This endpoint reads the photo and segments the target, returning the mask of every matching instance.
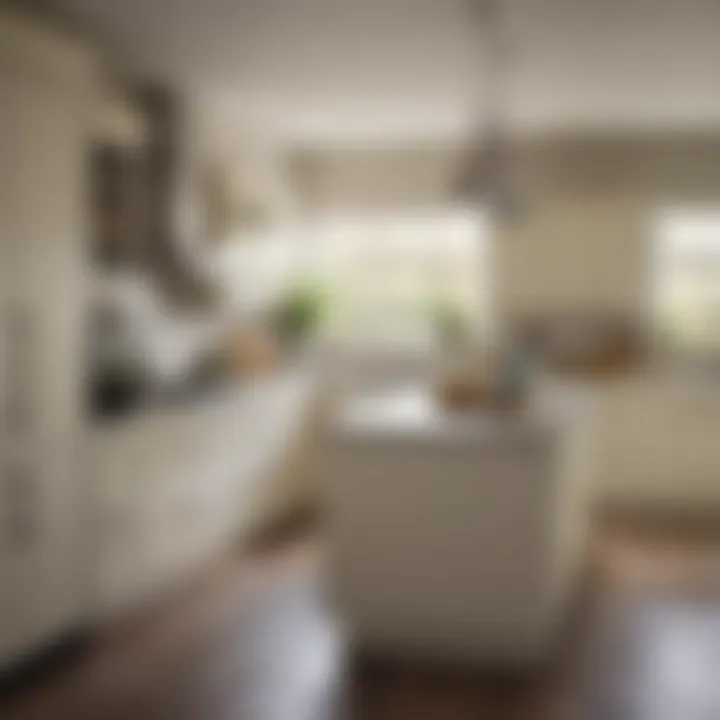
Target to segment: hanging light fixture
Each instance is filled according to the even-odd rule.
[[[464,162],[456,182],[455,193],[462,201],[483,206],[493,214],[506,219],[515,217],[522,211],[522,201],[515,185],[512,169],[508,120],[505,114],[506,104],[507,78],[510,60],[505,36],[500,0],[470,0],[473,22],[477,35],[478,64],[484,73],[484,92],[477,99],[477,126]]]

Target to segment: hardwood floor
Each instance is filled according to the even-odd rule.
[[[598,697],[609,692],[607,680],[613,676],[613,662],[596,649],[613,636],[621,637],[617,609],[629,605],[641,609],[665,597],[692,598],[712,590],[720,557],[720,540],[615,530],[598,533],[594,554],[595,578],[590,599],[556,658],[536,673],[512,677],[482,669],[406,666],[352,658],[324,609],[317,579],[322,547],[317,538],[301,538],[248,556],[228,558],[191,587],[99,632],[80,647],[5,691],[0,703],[2,720],[224,720],[458,720],[484,718],[491,720],[550,720],[600,718]]]

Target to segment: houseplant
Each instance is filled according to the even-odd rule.
[[[316,331],[321,321],[326,305],[326,295],[318,285],[308,282],[297,284],[285,293],[276,306],[274,313],[274,324],[281,341],[292,347],[297,347],[309,339]]]

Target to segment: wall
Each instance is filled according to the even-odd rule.
[[[545,197],[529,196],[529,216],[501,232],[495,255],[497,265],[496,288],[500,297],[498,303],[508,318],[560,314],[570,311],[603,311],[634,315],[642,308],[647,286],[647,247],[649,219],[634,197],[616,193],[579,195],[559,192]]]
[[[558,138],[520,147],[518,152],[521,183],[527,188],[527,212],[523,218],[503,229],[498,247],[498,285],[504,309],[511,316],[571,309],[611,310],[631,315],[644,312],[649,290],[649,258],[656,210],[672,204],[720,202],[720,137],[619,136]]]
[[[451,190],[453,178],[460,161],[459,149],[443,144],[413,144],[409,145],[355,145],[316,149],[302,149],[294,153],[289,164],[301,202],[307,212],[370,208],[403,208],[432,205],[452,200]]]
[[[720,136],[634,135],[610,135],[560,136],[519,140],[513,151],[518,184],[526,201],[526,212],[519,218],[498,227],[494,260],[498,306],[508,317],[573,310],[606,310],[634,315],[642,313],[648,290],[648,254],[655,208],[688,202],[720,202]],[[347,208],[397,208],[454,202],[452,188],[462,156],[458,148],[439,145],[378,148],[351,147],[297,152],[294,158],[295,177],[306,212]]]

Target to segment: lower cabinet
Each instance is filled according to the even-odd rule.
[[[669,372],[632,378],[597,391],[598,471],[602,499],[610,506],[621,509],[670,513],[716,513],[720,506],[720,397],[711,379]]]
[[[251,387],[241,387],[229,392],[221,401],[204,403],[171,412],[153,412],[96,429],[90,451],[96,486],[97,543],[93,562],[96,614],[101,618],[129,609],[172,587],[259,526],[290,507],[296,499],[296,487],[286,471],[295,466],[295,457],[304,451],[302,439],[313,399],[309,377],[285,375]]]

